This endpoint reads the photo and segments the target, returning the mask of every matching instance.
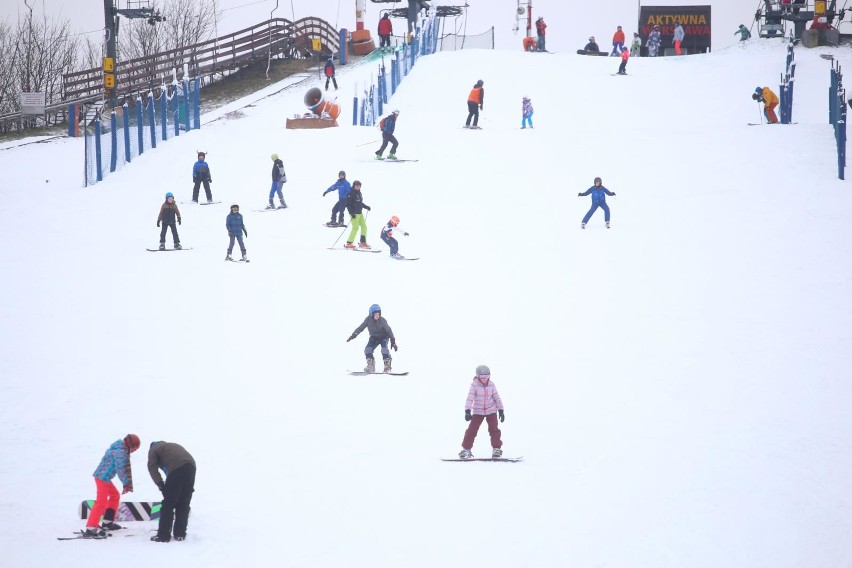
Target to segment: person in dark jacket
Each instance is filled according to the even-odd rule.
[[[205,191],[208,204],[212,202],[212,193],[210,187],[212,181],[209,166],[205,160],[206,156],[206,152],[198,152],[198,159],[193,168],[193,182],[194,184],[192,202],[198,203],[199,190],[202,183]]]
[[[390,39],[393,32],[392,23],[389,18],[389,14],[385,13],[378,23],[378,34],[380,38],[380,48],[391,48],[391,41]]]
[[[174,247],[177,251],[181,249],[180,241],[175,223],[181,224],[181,217],[180,212],[174,199],[173,193],[169,192],[165,194],[165,202],[161,207],[158,217],[157,222],[158,227],[162,226],[160,234],[159,250],[165,250],[165,241],[167,229],[170,227],[173,239]]]
[[[594,185],[584,192],[578,193],[578,197],[586,196],[591,194],[592,198],[592,205],[590,209],[584,217],[581,224],[581,228],[584,228],[591,217],[598,207],[604,209],[606,227],[610,229],[610,210],[606,202],[606,195],[615,196],[616,194],[610,191],[602,185],[602,181],[600,177],[594,178]]]
[[[239,212],[239,205],[234,203],[231,207],[231,211],[226,218],[226,226],[230,239],[225,260],[233,260],[231,255],[234,245],[235,240],[238,242],[242,256],[241,261],[248,261],[246,254],[246,249],[243,240],[243,233],[247,238],[247,231],[244,224],[242,215]]]
[[[360,240],[358,248],[368,249],[372,248],[366,242],[367,228],[366,221],[362,211],[365,209],[371,211],[370,206],[364,204],[361,189],[361,181],[355,180],[352,184],[351,191],[348,193],[345,204],[348,211],[351,217],[351,228],[348,240],[344,246],[349,249],[355,249],[354,240],[360,228]]]
[[[467,103],[469,114],[468,114],[464,128],[479,129],[478,122],[479,114],[479,110],[482,110],[484,105],[484,83],[481,79],[476,82],[469,95]]]
[[[339,198],[331,212],[331,221],[326,225],[330,227],[340,227],[345,225],[343,221],[344,216],[344,212],[346,208],[346,199],[351,190],[351,185],[346,179],[346,172],[341,170],[338,175],[338,180],[323,192],[323,197],[327,194],[336,190]],[[334,221],[337,216],[338,220]]]
[[[596,42],[594,36],[589,37],[589,41],[584,48],[584,51],[588,53],[600,53],[600,49],[598,44]]]
[[[273,160],[272,177],[272,182],[269,197],[269,204],[265,209],[275,209],[274,198],[277,192],[280,204],[280,208],[286,208],[287,206],[283,198],[282,189],[283,184],[286,183],[286,176],[282,160],[279,157],[277,153],[273,153],[270,158]]]
[[[385,124],[381,127],[382,133],[382,144],[378,151],[376,151],[376,159],[380,160],[384,159],[382,154],[390,142],[392,145],[387,159],[396,159],[396,151],[398,147],[398,142],[394,135],[396,121],[400,112],[399,110],[395,110],[381,121]]]
[[[364,351],[367,364],[363,371],[371,373],[375,373],[375,362],[373,354],[376,348],[380,345],[384,363],[384,373],[391,372],[392,359],[388,347],[388,341],[390,341],[390,348],[395,351],[398,349],[393,332],[386,320],[381,316],[381,307],[374,303],[369,309],[369,314],[365,319],[352,333],[347,340],[348,342],[356,338],[364,329],[368,329],[369,339]]]
[[[334,88],[336,91],[338,88],[335,75],[335,67],[333,62],[333,58],[329,57],[326,62],[324,68],[324,73],[326,77],[325,89],[327,92],[329,85],[329,81],[333,82]]]
[[[161,441],[155,441],[150,444],[147,467],[151,477],[163,496],[158,531],[150,540],[157,542],[169,542],[173,532],[175,540],[183,541],[186,536],[189,515],[196,474],[196,464],[194,458],[179,444]],[[159,473],[161,469],[166,476],[165,482]]]

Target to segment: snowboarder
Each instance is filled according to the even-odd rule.
[[[391,41],[390,39],[393,32],[392,23],[389,18],[389,14],[385,13],[380,20],[378,24],[378,34],[380,38],[380,48],[383,49],[386,47],[391,49]]]
[[[638,32],[634,32],[633,36],[633,40],[630,48],[631,56],[636,57],[640,57],[641,46],[642,42],[641,37]]]
[[[617,74],[622,75],[626,75],[626,66],[631,53],[629,49],[626,48],[621,51],[621,62],[618,69]]]
[[[610,191],[602,185],[602,181],[600,177],[594,177],[594,185],[584,192],[578,193],[578,197],[586,196],[592,194],[592,205],[590,209],[584,217],[581,224],[581,228],[584,229],[589,220],[598,207],[604,209],[606,227],[610,229],[610,210],[606,202],[606,195],[615,196],[616,194]]]
[[[116,512],[120,502],[120,495],[111,480],[117,475],[123,486],[122,495],[133,491],[133,485],[130,458],[130,453],[135,452],[140,446],[140,440],[138,436],[131,433],[111,444],[104,455],[93,475],[96,485],[96,500],[89,514],[83,537],[105,537],[108,530],[117,530],[123,528],[114,522]],[[101,519],[103,515],[103,523],[99,524]]]
[[[591,53],[600,53],[600,49],[598,44],[597,44],[594,36],[590,36],[588,42],[583,50],[586,54]]]
[[[199,193],[200,185],[203,184],[205,191],[208,204],[212,202],[212,193],[210,187],[212,181],[209,166],[205,161],[206,153],[199,151],[197,155],[198,159],[193,168],[193,180],[194,184],[192,201],[197,204]]]
[[[239,204],[233,204],[230,209],[230,212],[226,218],[226,226],[230,239],[225,260],[234,260],[231,256],[235,240],[238,242],[242,256],[241,261],[247,261],[246,250],[243,239],[243,235],[247,236],[247,231],[244,224],[242,215],[239,212]]]
[[[370,211],[371,209],[368,205],[364,204],[361,189],[361,181],[355,180],[352,184],[351,190],[346,197],[345,206],[351,217],[351,229],[348,240],[344,246],[348,249],[355,249],[354,239],[360,228],[360,237],[359,248],[368,249],[372,248],[366,242],[367,228],[366,221],[363,213],[363,209]]]
[[[393,216],[383,228],[380,235],[383,242],[385,242],[390,248],[390,256],[397,259],[402,259],[406,258],[398,254],[398,243],[397,239],[393,237],[393,231],[396,230],[400,232],[405,236],[409,236],[408,232],[404,231],[398,227],[400,222],[399,217]]]
[[[537,51],[546,51],[545,40],[546,31],[547,25],[544,21],[543,17],[539,17],[535,24],[537,35]]]
[[[735,32],[734,35],[740,34],[741,36],[739,41],[746,41],[750,39],[751,35],[750,31],[741,23],[738,28]]]
[[[283,184],[287,181],[283,163],[276,152],[270,156],[273,161],[273,166],[271,174],[272,178],[271,186],[269,194],[269,204],[265,209],[275,209],[274,198],[276,192],[280,203],[280,208],[288,208],[283,198],[282,189]]]
[[[682,55],[681,44],[685,37],[685,33],[684,29],[678,20],[675,27],[673,37],[673,44],[675,51],[678,56]]]
[[[529,124],[529,128],[533,128],[532,118],[534,111],[531,101],[526,95],[522,99],[522,129],[527,128],[527,123]]]
[[[661,44],[660,25],[654,25],[652,30],[649,34],[647,42],[648,50],[648,57],[657,57],[659,48]]]
[[[779,104],[779,97],[768,87],[757,87],[752,96],[753,100],[764,103],[764,115],[766,118],[768,123],[773,124],[779,122],[774,110]]]
[[[180,250],[181,248],[180,241],[175,223],[181,224],[181,217],[180,212],[175,201],[173,193],[169,192],[165,194],[165,202],[161,207],[157,221],[157,227],[162,226],[160,234],[159,250],[165,250],[165,241],[167,229],[171,229],[172,236],[175,249]]]
[[[397,352],[397,345],[394,334],[387,321],[382,316],[380,305],[374,304],[369,307],[369,314],[365,319],[352,333],[347,340],[348,342],[356,338],[364,329],[368,329],[369,339],[364,350],[367,362],[364,372],[375,373],[375,361],[373,355],[376,347],[380,346],[384,364],[384,373],[391,373],[392,359],[387,345],[390,341],[390,348]]]
[[[338,194],[339,199],[333,207],[331,214],[331,219],[327,226],[334,227],[340,227],[345,226],[343,220],[346,207],[346,199],[351,190],[351,185],[346,179],[346,172],[341,170],[338,175],[338,180],[323,192],[323,197],[327,194],[336,190]],[[339,219],[335,223],[335,216]]]
[[[194,458],[179,444],[161,441],[155,441],[150,444],[147,466],[150,476],[162,494],[163,498],[157,534],[151,537],[152,542],[169,542],[172,535],[172,525],[174,520],[174,537],[178,542],[185,539],[196,473],[196,464]],[[160,468],[166,474],[165,483],[160,474]]]
[[[335,74],[335,68],[332,57],[329,57],[326,62],[324,68],[324,73],[326,77],[325,89],[327,92],[329,85],[329,81],[333,82],[334,88],[337,91],[338,87]]]
[[[615,56],[620,55],[621,51],[623,51],[625,42],[625,35],[623,31],[621,26],[617,26],[617,30],[614,34],[612,40],[613,49],[610,56]]]
[[[479,114],[479,110],[483,110],[484,100],[484,82],[480,79],[475,84],[471,91],[467,100],[468,109],[469,113],[464,128],[479,129],[478,122]]]
[[[502,447],[501,432],[498,426],[498,421],[503,422],[505,418],[503,404],[495,384],[489,380],[491,375],[488,365],[480,365],[476,367],[474,376],[465,404],[465,421],[470,422],[465,432],[462,443],[462,450],[458,456],[463,459],[473,458],[472,449],[475,438],[483,421],[487,422],[492,449],[492,458],[500,458],[502,454]]]
[[[396,160],[396,151],[398,147],[398,142],[394,135],[396,121],[401,111],[395,109],[391,114],[381,120],[379,126],[382,132],[382,145],[376,153],[376,159],[383,160],[383,153],[389,143],[393,144],[388,155],[388,159]]]

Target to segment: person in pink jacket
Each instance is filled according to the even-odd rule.
[[[471,451],[476,436],[484,419],[487,423],[492,447],[492,458],[500,458],[502,454],[502,447],[501,432],[498,426],[498,415],[500,423],[504,421],[504,407],[496,387],[490,379],[490,368],[485,365],[479,365],[476,369],[476,374],[470,387],[465,406],[465,420],[471,422],[465,432],[459,457],[463,459],[468,459],[474,457]]]

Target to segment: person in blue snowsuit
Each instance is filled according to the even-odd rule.
[[[615,196],[616,194],[610,191],[602,185],[602,181],[600,177],[594,178],[594,185],[584,192],[578,193],[578,197],[586,196],[591,194],[592,198],[592,205],[590,209],[584,217],[580,227],[584,229],[589,220],[597,209],[599,207],[604,210],[606,227],[610,229],[610,210],[606,202],[606,195]]]
[[[398,141],[394,136],[395,124],[400,111],[395,109],[390,115],[383,119],[384,125],[382,128],[382,135],[383,143],[376,153],[376,159],[380,160],[384,159],[382,155],[389,142],[392,143],[392,147],[388,156],[389,159],[396,159],[396,152],[398,145]]]
[[[341,170],[338,175],[338,180],[323,192],[323,197],[327,194],[337,190],[339,198],[338,202],[334,206],[331,213],[331,219],[327,226],[334,227],[340,227],[345,226],[343,219],[346,208],[346,199],[351,190],[351,185],[346,178],[346,172]],[[339,219],[335,223],[335,216]]]
[[[212,202],[212,193],[210,187],[212,181],[209,166],[205,160],[206,156],[205,152],[198,152],[198,159],[193,168],[193,184],[194,182],[192,202],[197,203],[198,201],[200,187],[203,183],[208,203]]]
[[[238,243],[242,254],[241,260],[247,261],[246,250],[243,240],[243,233],[247,238],[247,231],[244,224],[242,215],[239,212],[239,204],[232,204],[230,213],[226,218],[226,226],[229,236],[229,246],[227,250],[226,260],[234,260],[231,256],[233,250],[235,239]]]

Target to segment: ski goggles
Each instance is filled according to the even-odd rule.
[[[486,380],[490,379],[490,374],[481,374],[477,377],[481,380]]]

